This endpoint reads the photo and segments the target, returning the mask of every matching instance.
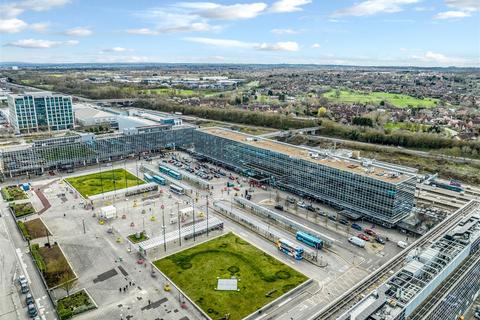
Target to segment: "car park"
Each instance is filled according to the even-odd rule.
[[[362,231],[362,227],[359,225],[355,223],[354,222],[351,226],[351,228],[356,229],[354,230]]]

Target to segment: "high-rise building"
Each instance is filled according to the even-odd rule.
[[[72,129],[74,125],[74,118],[71,97],[63,95],[46,92],[34,92],[36,93],[14,94],[9,94],[7,97],[9,108],[9,120],[16,133],[28,133],[42,131],[50,131]]]

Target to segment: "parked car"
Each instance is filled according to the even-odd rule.
[[[249,193],[247,196],[246,194],[246,199],[249,200],[251,200],[251,196]]]
[[[27,284],[25,283],[21,285],[21,292],[23,293],[27,293],[29,292],[29,288]]]
[[[321,211],[317,212],[317,214],[321,216],[326,217],[327,215],[325,212]]]
[[[310,204],[309,204],[307,205],[306,205],[305,209],[312,212],[315,212],[315,208]]]
[[[293,204],[295,203],[295,198],[291,197],[287,197],[287,202]]]
[[[348,225],[348,221],[344,219],[340,219],[339,222],[340,224],[344,225]]]
[[[283,206],[281,205],[275,205],[275,207],[274,208],[278,210],[283,211]]]
[[[32,318],[36,316],[37,316],[38,312],[36,307],[33,303],[28,305],[28,313],[30,316]]]
[[[329,220],[336,221],[336,216],[334,215],[329,215],[328,218]]]
[[[25,284],[26,285],[28,284],[27,281],[26,277],[24,275],[20,275],[17,279],[19,284],[21,285]]]
[[[376,241],[377,242],[381,244],[385,244],[386,242],[384,238],[380,236],[377,235],[375,239]]]
[[[306,204],[302,201],[298,201],[297,204],[299,207],[304,208],[306,207]]]
[[[355,229],[359,231],[362,231],[362,227],[359,225],[355,223],[352,223],[351,228]]]
[[[359,238],[365,241],[370,241],[370,238],[366,235],[362,233],[360,233],[356,236]]]
[[[364,246],[365,248],[365,241],[357,237],[351,237],[347,240],[351,243],[355,245],[363,248]]]
[[[370,229],[365,229],[364,232],[365,233],[368,235],[372,236],[376,236],[376,232]]]
[[[28,293],[26,296],[25,301],[26,299],[26,303],[27,305],[35,303],[34,300],[34,299],[31,293]]]

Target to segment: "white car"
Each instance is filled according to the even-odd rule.
[[[23,284],[27,285],[28,283],[28,282],[25,276],[24,275],[20,275],[18,278],[18,281],[20,285],[24,285]]]

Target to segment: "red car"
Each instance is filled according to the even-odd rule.
[[[370,238],[366,235],[362,233],[360,233],[356,236],[359,238],[365,241],[370,241]]]
[[[376,236],[376,232],[370,229],[364,229],[364,233],[365,233],[371,236]]]
[[[236,191],[240,191],[240,188],[236,187],[232,188]]]

